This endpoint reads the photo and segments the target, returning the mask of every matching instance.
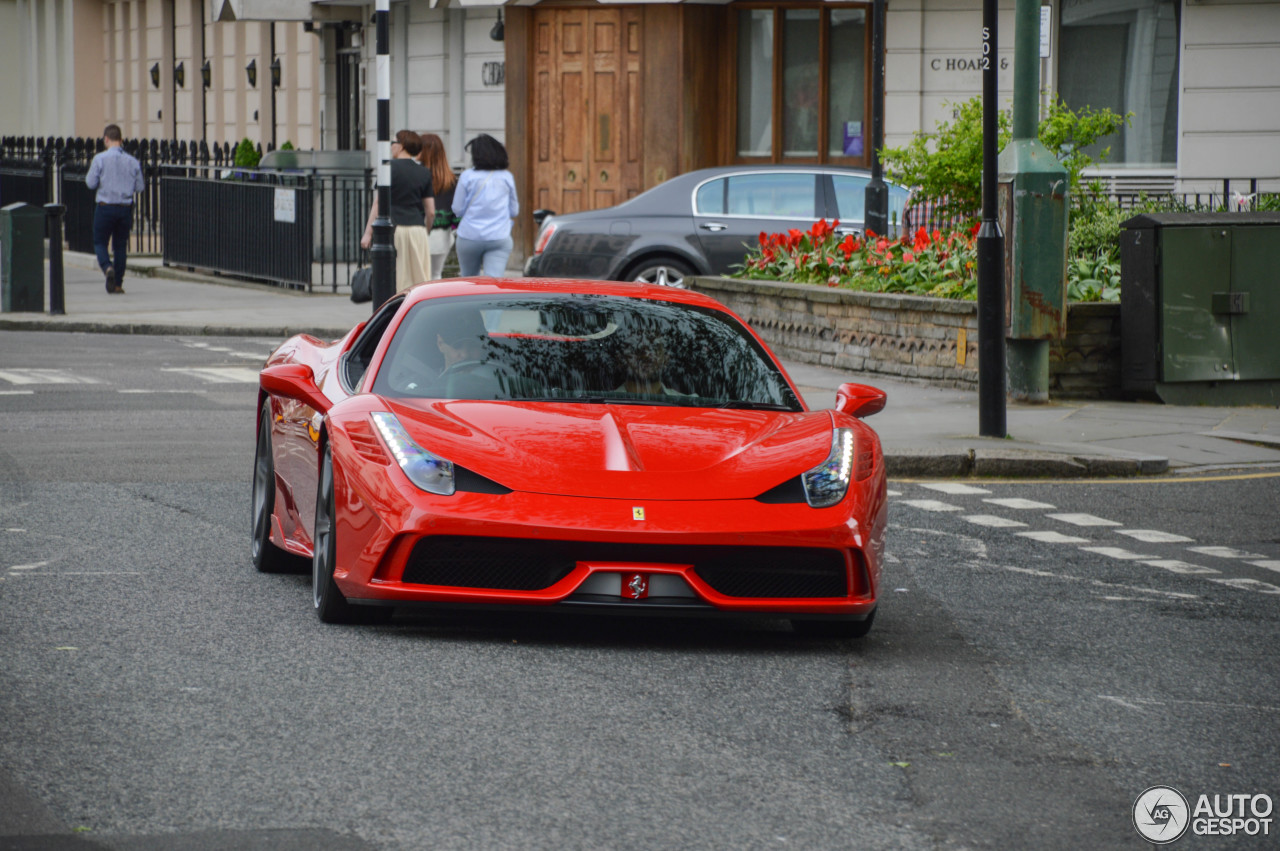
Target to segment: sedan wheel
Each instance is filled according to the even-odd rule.
[[[693,270],[684,262],[670,258],[658,258],[653,260],[644,261],[633,269],[629,277],[634,280],[647,283],[676,288],[685,288],[684,278],[688,275],[693,274]]]
[[[254,565],[260,572],[271,573],[286,571],[293,567],[291,556],[271,542],[270,535],[276,492],[271,433],[271,412],[270,401],[266,400],[260,415],[254,466],[251,503],[251,557]]]

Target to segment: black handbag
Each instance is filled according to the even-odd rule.
[[[351,291],[350,300],[355,303],[364,303],[372,301],[371,282],[371,267],[364,267],[356,270],[350,280]]]

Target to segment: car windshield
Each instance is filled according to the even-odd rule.
[[[523,294],[510,296],[473,296],[424,300],[413,307],[398,328],[376,378],[373,392],[391,397],[633,404],[799,411],[803,408],[779,369],[751,334],[734,318],[718,310],[664,301],[591,294]]]

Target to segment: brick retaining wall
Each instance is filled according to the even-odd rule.
[[[877,294],[800,284],[710,277],[688,277],[690,287],[720,300],[749,322],[781,358],[854,371],[886,375],[963,388],[977,388],[977,319],[975,302],[894,294]],[[1069,304],[1067,339],[1053,342],[1050,355],[1050,394],[1055,397],[1113,398],[1120,395],[1120,305],[1112,303]]]

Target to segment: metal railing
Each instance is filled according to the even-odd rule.
[[[314,171],[282,171],[204,166],[166,166],[160,184],[161,228],[165,235],[163,257],[165,265],[204,269],[311,291],[319,287],[336,293],[363,259],[359,242],[372,197],[372,169],[359,174],[325,174]]]
[[[145,187],[135,200],[131,252],[161,255],[167,264],[206,269],[284,285],[334,291],[347,285],[352,271],[366,262],[359,243],[372,198],[373,170],[336,173],[312,170],[282,172],[236,167],[234,144],[141,139],[124,141],[124,149],[140,161]],[[37,137],[0,137],[0,203],[61,203],[66,206],[65,239],[70,251],[93,252],[94,193],[85,180],[93,157],[105,147],[100,139]],[[282,244],[283,234],[274,225],[275,187],[295,189],[295,215],[306,216],[310,226],[307,236],[297,229],[286,229],[296,244]],[[215,236],[232,240],[248,220],[257,222],[259,229],[247,236],[254,241],[259,233],[275,233],[276,240],[260,246],[273,257],[253,257],[244,244],[229,242],[210,249],[209,242]],[[175,185],[166,193],[165,183],[173,178],[236,187],[223,192],[209,186]],[[262,208],[259,193],[245,187],[270,188],[271,207]],[[165,209],[166,202],[184,205],[182,215],[169,215]]]

